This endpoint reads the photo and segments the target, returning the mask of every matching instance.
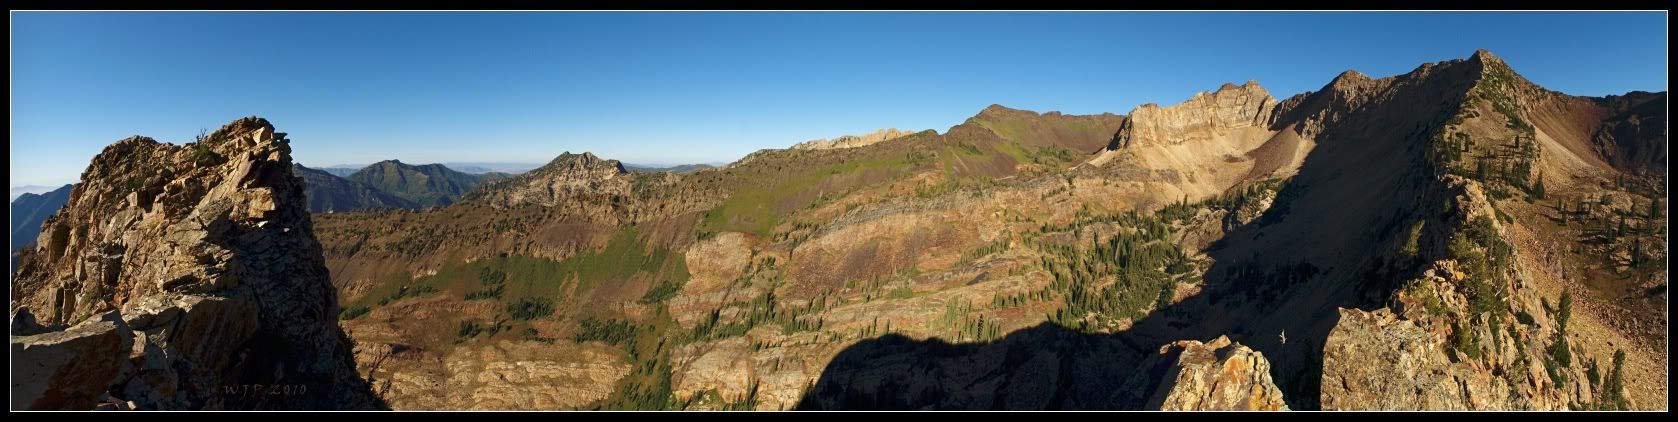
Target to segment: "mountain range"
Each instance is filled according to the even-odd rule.
[[[1278,99],[1257,82],[1227,83],[1172,105],[1144,104],[1124,114],[1072,115],[990,106],[943,132],[890,130],[758,151],[725,166],[694,171],[641,171],[589,152],[564,154],[522,173],[478,177],[439,166],[385,161],[341,177],[292,164],[285,135],[259,117],[236,120],[196,144],[177,146],[139,137],[118,141],[94,158],[62,210],[42,223],[39,244],[19,254],[12,316],[16,407],[35,409],[780,409],[1481,410],[1664,409],[1666,393],[1666,93],[1577,97],[1536,86],[1487,50],[1381,78],[1346,70],[1316,90]],[[309,385],[272,401],[217,396],[214,385]],[[413,208],[415,212],[314,212],[340,206]]]

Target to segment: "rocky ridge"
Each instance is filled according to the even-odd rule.
[[[861,135],[847,135],[829,139],[819,139],[803,142],[793,145],[791,149],[842,149],[859,147],[892,140],[919,132],[900,130],[893,128],[885,128]]]
[[[43,225],[39,245],[13,282],[12,324],[15,333],[41,332],[12,338],[13,368],[30,368],[42,377],[13,377],[14,409],[90,409],[101,407],[149,409],[359,409],[383,407],[354,370],[348,340],[335,323],[338,306],[304,202],[303,181],[293,175],[289,143],[267,121],[255,117],[237,120],[192,144],[175,145],[137,136],[117,142],[95,157],[65,207]]]

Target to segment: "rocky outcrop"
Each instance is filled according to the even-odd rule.
[[[67,330],[13,338],[13,351],[52,350],[76,346],[74,364],[57,364],[58,352],[15,354],[14,369],[59,367],[54,374],[73,372],[84,376],[51,378],[44,387],[13,394],[14,403],[27,400],[29,409],[92,409],[103,399],[142,409],[360,409],[380,406],[353,368],[348,341],[336,323],[338,307],[303,198],[303,181],[293,175],[289,144],[265,119],[242,118],[191,144],[175,145],[135,136],[109,146],[93,160],[62,211],[45,222],[35,255],[23,264],[15,281],[14,316],[25,308],[46,326],[80,323]],[[60,394],[56,391],[97,391],[108,395]],[[98,365],[99,371],[66,368]]]
[[[1269,363],[1262,354],[1232,341],[1225,335],[1207,343],[1191,340],[1179,341],[1162,347],[1160,352],[1169,366],[1162,381],[1147,405],[1149,409],[1172,410],[1289,410],[1280,392],[1271,379]]]
[[[1252,80],[1242,85],[1225,84],[1213,92],[1199,92],[1185,102],[1164,107],[1154,104],[1145,104],[1134,109],[1103,149],[1087,162],[1123,180],[1146,183],[1152,201],[1198,200],[1218,194],[1242,183],[1289,176],[1301,166],[1305,155],[1315,146],[1311,138],[1298,136],[1273,123],[1279,104],[1266,90]]]
[[[847,135],[829,139],[820,139],[808,141],[793,145],[791,148],[797,150],[804,149],[809,150],[854,148],[892,140],[916,133],[912,131],[899,130],[894,128],[887,128],[861,135]]]
[[[1461,382],[1475,380],[1461,369],[1453,367],[1442,346],[1444,340],[1406,320],[1399,320],[1387,309],[1369,312],[1352,309],[1340,309],[1340,322],[1331,333],[1325,345],[1321,400],[1322,410],[1422,410],[1474,409],[1465,394],[1469,390],[1489,390],[1482,382],[1471,388]]]
[[[1277,104],[1276,100],[1253,80],[1241,85],[1225,84],[1213,93],[1200,92],[1185,102],[1165,108],[1151,103],[1137,107],[1125,121],[1109,146],[1109,150],[1131,147],[1177,144],[1210,138],[1218,133],[1243,128],[1268,126]]]

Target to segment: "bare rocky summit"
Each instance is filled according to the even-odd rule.
[[[36,318],[43,333],[12,338],[13,369],[41,375],[13,377],[13,406],[19,409],[92,409],[97,406],[146,409],[356,409],[382,406],[355,372],[347,338],[334,322],[339,309],[304,202],[303,181],[293,175],[289,143],[267,121],[255,117],[236,120],[195,143],[176,146],[137,136],[114,143],[93,159],[64,209],[44,223],[39,245],[14,278],[13,327],[28,326]]]

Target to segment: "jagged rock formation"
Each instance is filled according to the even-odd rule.
[[[236,120],[192,145],[172,145],[137,136],[114,143],[93,159],[64,209],[44,223],[38,247],[14,279],[13,326],[28,325],[17,316],[30,314],[49,329],[70,325],[69,329],[13,338],[14,369],[56,374],[51,378],[14,377],[13,404],[32,409],[91,409],[104,400],[142,409],[360,409],[380,406],[364,382],[355,373],[347,339],[335,323],[337,304],[304,202],[303,181],[293,175],[289,143],[267,121],[255,117]]]
[[[385,192],[377,188],[364,183],[343,178],[327,172],[294,164],[293,172],[304,180],[305,194],[309,211],[315,213],[348,211],[374,209],[414,209],[423,208],[420,204]]]
[[[893,128],[887,128],[861,135],[847,135],[829,139],[820,139],[803,142],[793,145],[791,149],[835,149],[854,148],[892,140],[919,132],[917,131],[906,131]]]
[[[386,160],[371,165],[345,177],[349,180],[362,183],[425,207],[448,205],[454,202],[477,186],[484,176],[469,174],[452,170],[440,164],[411,165],[395,160]],[[499,176],[487,176],[493,178]]]
[[[1168,366],[1157,390],[1148,402],[1148,409],[1169,410],[1289,410],[1280,391],[1271,380],[1269,363],[1262,354],[1232,341],[1225,335],[1206,343],[1190,340],[1181,341],[1161,347],[1160,353]]]
[[[40,232],[41,223],[60,209],[68,199],[73,184],[68,184],[55,190],[41,194],[25,193],[19,196],[11,202],[11,234],[12,232],[11,250],[15,251],[36,242],[36,234]]]

